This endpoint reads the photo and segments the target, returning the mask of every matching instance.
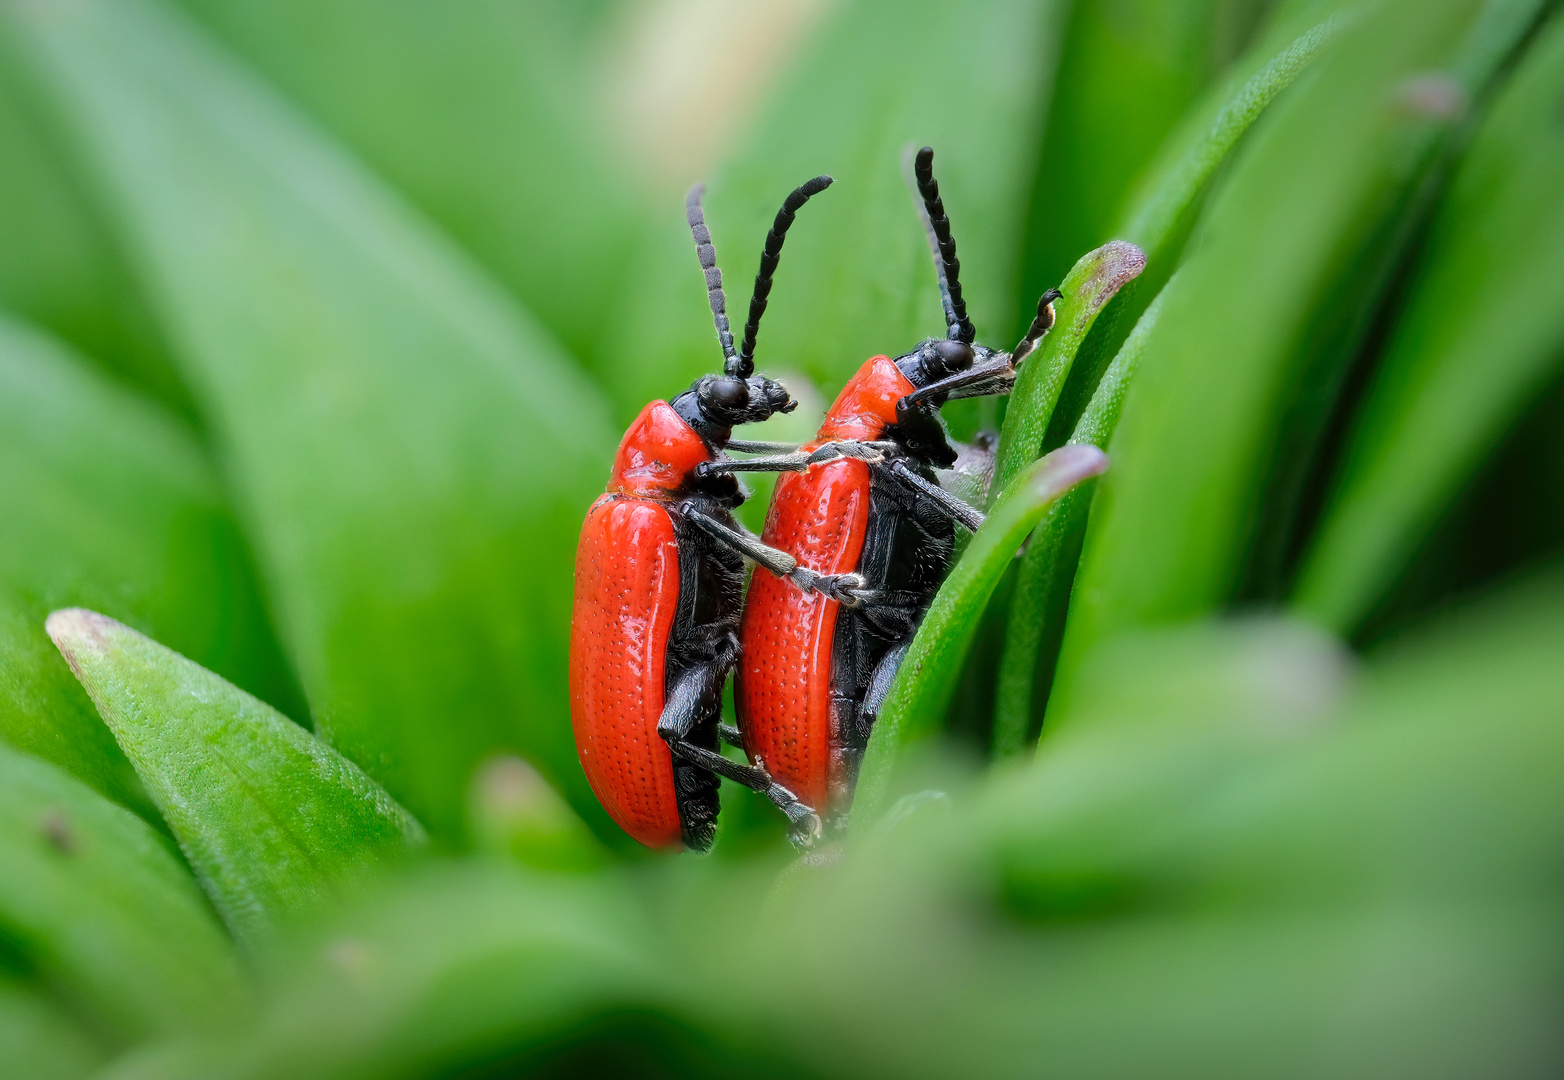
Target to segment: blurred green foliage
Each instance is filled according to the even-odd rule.
[[[1553,0],[763,0],[0,0],[0,1071],[33,1077],[438,1077],[628,1073],[657,1076],[1541,1076],[1559,1071],[1564,822],[1564,527],[1564,15]],[[806,403],[755,437],[803,438],[848,372],[942,329],[933,273],[905,177],[908,150],[931,143],[981,341],[1008,348],[1050,285],[1067,292],[1012,401],[952,405],[958,435],[1003,421],[1000,479],[1019,477],[938,597],[877,730],[850,839],[791,862],[778,815],[730,785],[713,857],[642,858],[599,810],[574,757],[564,677],[575,535],[626,420],[718,363],[679,197],[699,179],[735,313],[766,227],[786,190],[822,171],[837,178],[791,232],[756,356]],[[1107,449],[1109,471],[1070,491],[1027,483],[1095,450],[1033,462],[1065,442]]]

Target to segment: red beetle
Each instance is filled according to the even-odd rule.
[[[711,846],[718,809],[718,773],[763,792],[789,816],[795,837],[805,842],[819,833],[819,820],[812,810],[762,769],[733,762],[716,751],[722,688],[737,658],[744,555],[800,588],[842,597],[856,581],[819,575],[740,529],[729,513],[744,497],[732,475],[701,473],[729,441],[734,424],[760,421],[795,407],[783,386],[753,374],[753,343],[785,234],[798,208],[832,181],[818,176],[790,194],[767,237],[742,351],[735,353],[726,315],[721,279],[695,187],[687,200],[687,214],[707,282],[710,303],[725,358],[725,375],[703,377],[671,402],[652,401],[629,428],[616,454],[607,490],[587,514],[578,546],[570,664],[572,719],[580,760],[594,792],[615,821],[640,843],[659,848],[682,842],[699,851]]]
[[[924,148],[915,159],[915,174],[935,259],[950,337],[926,342],[895,360],[879,355],[864,363],[833,403],[814,441],[793,454],[770,459],[772,467],[805,468],[779,478],[761,541],[793,554],[801,564],[824,574],[860,576],[864,585],[843,595],[806,594],[767,572],[755,572],[744,610],[736,700],[743,741],[751,759],[811,806],[845,812],[868,735],[924,612],[949,569],[956,524],[975,530],[983,515],[939,487],[932,470],[957,460],[936,409],[947,398],[1008,390],[1019,364],[1052,325],[1055,290],[1041,298],[1037,319],[1012,355],[978,345],[961,296],[955,247],[932,171],[932,150]],[[862,449],[849,455],[842,441],[855,441]],[[834,445],[841,457],[819,463]]]

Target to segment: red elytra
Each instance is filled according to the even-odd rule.
[[[570,661],[571,712],[578,755],[594,793],[616,823],[642,844],[659,849],[681,843],[681,821],[674,788],[672,756],[657,728],[664,706],[667,651],[679,599],[679,566],[675,527],[667,504],[699,463],[712,457],[708,444],[663,400],[649,403],[625,434],[615,458],[608,491],[593,504],[583,527],[578,548]]]
[[[825,807],[837,777],[831,701],[833,645],[840,603],[817,594],[801,592],[760,567],[753,574],[740,632],[742,651],[735,691],[736,704],[749,756],[811,807]],[[792,554],[801,564],[822,573],[850,573],[857,569],[869,522],[870,471],[862,460],[842,459],[779,477],[762,536],[763,542]],[[916,389],[890,358],[878,355],[867,361],[844,387],[807,450],[831,440],[877,440],[897,421],[896,402]]]

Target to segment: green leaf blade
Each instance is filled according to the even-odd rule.
[[[212,425],[281,627],[321,734],[376,775],[444,837],[459,836],[466,783],[477,759],[501,747],[523,750],[565,790],[575,806],[603,821],[574,757],[564,679],[575,528],[601,481],[615,440],[599,397],[541,330],[458,250],[179,16],[151,0],[19,13],[33,52],[179,345],[179,358]]]
[[[1057,284],[1082,253],[1117,237],[1145,246],[1142,237],[1119,229],[1126,201],[1188,109],[1247,40],[1264,6],[1251,0],[1229,3],[1206,0],[1130,0],[1115,5],[1073,4],[1066,9],[1057,85],[1051,99],[1030,208],[1022,302]]]
[[[1199,616],[1236,596],[1275,591],[1300,504],[1299,489],[1313,463],[1344,373],[1421,211],[1417,193],[1464,102],[1492,71],[1464,70],[1463,59],[1490,32],[1474,0],[1446,0],[1436,5],[1390,0],[1340,34],[1293,93],[1276,103],[1246,145],[1202,221],[1196,249],[1171,288],[1115,440],[1116,470],[1098,489],[1054,695],[1067,694],[1074,662],[1096,642],[1130,628]]]
[[[42,631],[48,611],[70,605],[94,606],[159,637],[246,688],[285,707],[297,707],[300,698],[267,621],[249,556],[203,449],[192,432],[157,405],[108,381],[58,342],[34,329],[0,315],[0,739],[64,767],[109,797],[156,818],[132,770]]]
[[[358,767],[269,706],[167,648],[102,615],[78,608],[53,612],[46,628],[134,765],[231,929],[253,946],[264,941],[282,920],[314,907],[372,869],[424,844],[424,831],[417,821]]]
[[[1055,647],[1062,632],[1068,597],[1095,486],[1088,481],[1065,493],[1049,510],[1021,558],[1009,612],[996,692],[994,746],[995,757],[1009,757],[1021,753],[1036,712],[1037,680],[1043,647]],[[1124,400],[1161,309],[1160,295],[1143,315],[1125,343],[1108,366],[1067,445],[1089,445],[1108,450]]]
[[[1060,286],[1061,297],[1054,302],[1056,322],[1035,352],[1023,362],[1010,397],[996,457],[994,480],[990,491],[997,493],[1042,453],[1044,438],[1055,407],[1078,352],[1096,320],[1119,290],[1139,276],[1146,264],[1144,251],[1127,241],[1111,241],[1081,257]]]
[[[1564,23],[1555,18],[1515,74],[1468,150],[1434,224],[1425,259],[1347,454],[1347,461],[1292,598],[1298,610],[1341,632],[1350,632],[1384,594],[1415,547],[1473,470],[1564,361],[1564,140],[1556,105],[1564,88]]]
[[[894,684],[873,729],[861,772],[855,805],[859,816],[872,820],[884,807],[891,775],[902,749],[935,731],[947,707],[989,599],[1022,542],[1058,499],[1080,482],[1104,472],[1109,460],[1096,446],[1071,446],[1057,450],[1032,465],[1006,487],[935,597],[899,669]]]
[[[263,4],[184,0],[188,8],[478,257],[581,361],[602,363],[602,385],[611,392],[624,359],[622,336],[603,333],[625,285],[625,267],[642,231],[643,178],[620,152],[600,114],[599,59],[563,4],[384,3],[379,0],[280,0]]]
[[[191,877],[160,836],[132,813],[107,801],[76,780],[31,757],[0,746],[0,926],[34,966],[84,1010],[112,1041],[188,1032],[231,1016],[247,995],[238,958]]]

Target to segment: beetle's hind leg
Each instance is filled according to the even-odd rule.
[[[786,815],[790,823],[789,836],[796,846],[807,847],[820,837],[821,821],[813,809],[802,802],[787,788],[773,780],[764,769],[735,762],[713,749],[701,746],[690,740],[704,719],[715,716],[720,707],[722,687],[738,655],[738,642],[730,633],[728,642],[716,658],[692,664],[677,675],[669,691],[658,726],[658,733],[667,743],[676,760],[688,763],[716,776],[726,777],[763,794]]]

